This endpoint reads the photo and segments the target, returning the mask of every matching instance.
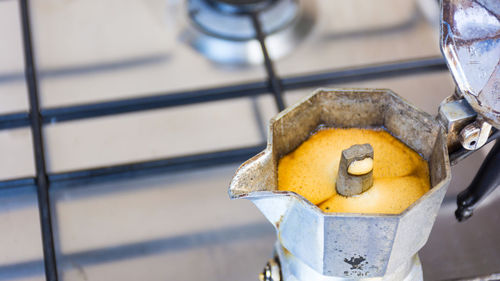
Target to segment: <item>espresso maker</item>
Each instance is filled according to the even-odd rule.
[[[427,240],[452,176],[450,167],[500,136],[500,6],[496,0],[443,0],[441,4],[441,49],[456,84],[456,91],[442,102],[437,116],[432,116],[409,103],[393,92],[385,89],[319,89],[295,105],[284,110],[270,121],[267,148],[243,164],[236,173],[229,187],[230,199],[250,199],[275,227],[277,238],[273,255],[259,276],[260,280],[275,281],[320,281],[360,280],[403,281],[423,280],[422,267],[417,254]],[[355,128],[383,127],[392,135],[422,156],[428,162],[431,189],[400,214],[326,213],[295,192],[277,190],[277,166],[280,158],[296,149],[319,125],[328,127]],[[500,142],[496,141],[470,186],[457,196],[456,218],[461,221],[471,217],[477,204],[500,184]]]

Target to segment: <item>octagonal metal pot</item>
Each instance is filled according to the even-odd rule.
[[[294,106],[285,110],[270,121],[267,149],[244,163],[237,171],[230,185],[229,194],[232,199],[243,198],[251,200],[276,228],[278,243],[284,253],[292,256],[321,276],[332,278],[360,279],[387,276],[396,272],[409,263],[427,240],[441,203],[450,181],[450,167],[445,137],[442,126],[430,115],[416,108],[389,90],[379,89],[319,89]],[[361,128],[382,127],[421,155],[429,163],[430,173],[431,189],[402,213],[397,215],[341,213],[326,213],[300,195],[287,191],[279,191],[277,186],[277,165],[280,158],[295,149],[311,135],[320,125],[345,128],[354,127]]]

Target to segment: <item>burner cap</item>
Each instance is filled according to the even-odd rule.
[[[257,14],[263,32],[266,37],[266,45],[271,59],[276,59],[290,52],[308,34],[315,22],[316,9],[315,0],[189,0],[187,5],[188,23],[182,33],[182,39],[208,58],[219,63],[241,65],[262,63],[264,59],[260,45],[256,38],[256,33],[251,15]]]
[[[266,2],[271,2],[268,0],[212,0],[215,2],[220,2],[233,5],[241,5],[256,4]]]
[[[210,4],[219,10],[226,13],[243,14],[256,13],[266,9],[277,0],[207,0]]]

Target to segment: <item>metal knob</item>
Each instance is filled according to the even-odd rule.
[[[483,120],[478,120],[464,127],[461,132],[459,138],[462,145],[465,149],[470,150],[476,150],[482,147],[486,143],[491,132],[492,126],[488,123]]]
[[[374,157],[373,147],[369,144],[361,144],[363,145],[356,144],[342,151],[336,183],[336,189],[338,193],[344,196],[352,196],[360,194],[370,188],[373,184],[373,155]]]

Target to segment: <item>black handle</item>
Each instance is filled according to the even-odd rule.
[[[474,209],[478,203],[500,185],[500,140],[497,140],[494,146],[488,154],[481,166],[477,174],[467,189],[458,194],[457,199],[457,210],[455,211],[455,215],[458,221],[462,221],[472,216]]]

